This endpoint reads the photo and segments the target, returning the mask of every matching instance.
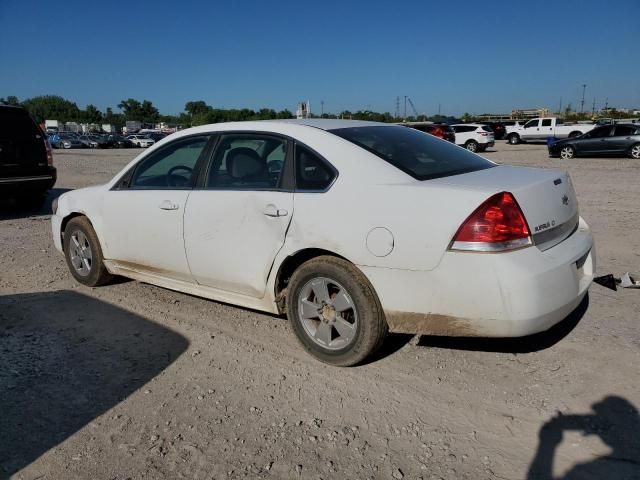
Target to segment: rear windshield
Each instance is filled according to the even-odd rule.
[[[7,138],[27,138],[41,133],[38,127],[27,113],[26,111],[18,108],[0,108],[0,137]]]
[[[415,178],[419,180],[426,180],[460,174],[490,168],[496,165],[481,157],[448,142],[410,128],[406,128],[399,126],[369,126],[362,127],[335,129],[329,131],[355,144],[374,154]]]

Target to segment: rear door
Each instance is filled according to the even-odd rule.
[[[24,109],[13,107],[0,107],[0,178],[30,176],[35,176],[45,173],[47,168],[47,154],[42,132]]]
[[[286,232],[293,214],[293,180],[290,171],[292,160],[292,142],[286,138],[271,134],[255,133],[230,133],[221,136],[207,171],[200,182],[201,188],[194,190],[189,196],[184,218],[184,244],[191,272],[198,283],[226,291],[258,298],[264,297],[267,278],[276,255],[283,246]]]
[[[636,127],[629,125],[615,125],[613,135],[608,139],[611,146],[610,153],[626,153],[634,142],[633,136],[640,127]]]

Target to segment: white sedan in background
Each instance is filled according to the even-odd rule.
[[[126,137],[126,138],[131,141],[134,145],[138,147],[147,148],[153,145],[155,142],[153,139],[146,137],[142,135],[130,135]]]
[[[119,275],[190,294],[286,316],[304,349],[326,363],[343,366],[358,364],[381,345],[387,332],[473,336],[514,337],[546,330],[567,316],[584,298],[594,274],[593,240],[587,225],[579,216],[575,194],[568,174],[562,171],[498,165],[436,137],[401,126],[341,120],[303,120],[230,123],[200,126],[176,133],[138,156],[107,184],[64,193],[53,205],[52,228],[55,247],[65,254],[71,274],[83,285],[98,286]]]

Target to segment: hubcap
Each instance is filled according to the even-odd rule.
[[[92,249],[86,236],[81,230],[76,230],[71,234],[69,246],[70,259],[73,266],[77,273],[82,276],[86,276],[90,273],[92,265]]]
[[[470,151],[475,152],[477,148],[475,143],[471,143],[467,145],[467,149]]]
[[[330,350],[338,350],[346,347],[354,340],[358,325],[358,317],[353,299],[345,288],[334,280],[324,277],[319,277],[311,280],[304,285],[298,298],[298,311],[305,332],[317,345]]]
[[[567,158],[572,158],[573,156],[573,151],[571,148],[567,147],[566,147],[561,150],[561,157],[566,159]]]
[[[634,146],[631,153],[633,158],[640,159],[640,146]]]

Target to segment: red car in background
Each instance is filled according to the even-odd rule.
[[[442,139],[455,143],[455,133],[452,127],[446,124],[434,123],[407,123],[406,126],[420,131],[425,132]]]

